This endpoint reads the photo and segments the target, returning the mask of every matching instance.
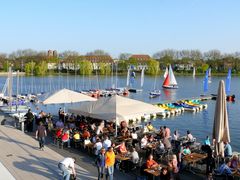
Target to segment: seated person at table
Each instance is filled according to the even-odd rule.
[[[173,140],[177,141],[179,138],[179,134],[177,130],[175,130],[173,134]]]
[[[135,146],[138,142],[138,136],[135,130],[133,130],[131,134],[132,142],[132,146],[135,147]]]
[[[143,131],[143,133],[148,133],[149,131],[148,127],[146,126],[148,126],[147,122],[144,126]]]
[[[69,149],[70,147],[70,137],[69,130],[65,130],[65,131],[62,136],[61,138],[63,143],[67,142],[68,146]]]
[[[76,142],[80,141],[80,133],[77,131],[75,131],[73,136],[73,140]]]
[[[123,142],[119,145],[119,152],[122,154],[126,154],[128,152],[126,148],[125,141],[121,141]]]
[[[57,121],[55,125],[56,125],[56,128],[63,128],[64,127],[64,123],[60,120],[58,121]]]
[[[96,131],[96,127],[97,128],[95,124],[96,123],[92,123],[90,126],[92,131],[94,131],[92,132]]]
[[[189,130],[187,130],[187,141],[192,142],[193,140],[193,136]]]
[[[99,139],[97,139],[95,145],[94,143],[95,155],[98,155],[103,146],[101,140]]]
[[[129,137],[129,133],[130,135],[128,128],[126,126],[125,128],[121,130],[121,135],[124,137]]]
[[[183,150],[183,155],[186,155],[191,154],[191,151],[189,147],[190,146],[186,146]]]
[[[113,122],[109,122],[111,123],[107,124],[107,130],[111,133],[115,132],[115,129],[113,127]]]
[[[231,162],[230,162],[229,158],[226,158],[224,163],[217,169],[217,172],[222,175],[227,175],[229,180],[230,178],[231,180],[232,174],[232,170],[231,172],[230,166]]]
[[[227,142],[224,142],[224,156],[227,157],[231,157],[232,155],[232,149],[231,145]]]
[[[153,131],[154,129],[154,128],[151,122],[149,122],[147,126],[148,130],[149,131]]]
[[[146,162],[147,169],[148,168],[156,168],[160,165],[155,161],[153,160],[153,156],[154,155],[150,154]]]
[[[96,143],[97,139],[100,139],[98,135],[94,135],[96,136],[92,137],[91,141],[93,142],[91,143]]]
[[[87,139],[91,137],[90,133],[86,127],[83,132],[83,135],[82,135],[84,139]]]
[[[55,136],[56,134],[56,138],[61,138],[61,137],[63,133],[63,128],[61,128],[57,130]]]
[[[239,165],[238,159],[237,155],[234,155],[231,161],[231,163],[230,167],[234,169],[237,169]]]
[[[130,155],[131,161],[135,164],[137,164],[139,160],[139,155],[135,148],[132,148]]]
[[[110,141],[107,135],[105,135],[103,143],[103,147],[104,147],[106,151],[109,147],[111,147],[112,144],[111,139]]]
[[[148,143],[148,140],[147,135],[144,135],[142,139],[141,140],[141,148],[145,148]]]
[[[171,180],[171,176],[167,168],[163,167],[165,168],[162,168],[160,175],[160,179],[163,180]]]
[[[154,136],[152,135],[150,135],[148,141],[149,143],[153,143],[155,140]]]
[[[208,136],[206,136],[206,139],[204,141],[204,145],[212,146],[211,145],[210,140]]]

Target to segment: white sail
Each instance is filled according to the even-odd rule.
[[[168,68],[167,66],[164,74],[164,78],[166,78],[168,74]]]
[[[130,74],[130,69],[129,67],[127,75],[127,80],[126,85],[128,88],[129,84]]]
[[[173,71],[171,67],[171,65],[169,65],[169,73],[170,81],[170,85],[177,85],[177,82],[173,73]]]
[[[144,81],[144,72],[145,68],[143,66],[141,73],[141,87],[143,87]]]
[[[195,77],[195,67],[193,67],[193,77]]]
[[[208,77],[211,77],[211,68],[209,68],[208,73]]]

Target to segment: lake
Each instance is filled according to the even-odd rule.
[[[35,77],[20,77],[19,82],[19,90],[22,94],[27,93],[52,92],[62,88],[67,88],[75,90],[101,88],[108,88],[117,82],[118,87],[126,87],[126,77],[124,76],[113,77],[109,76],[64,76]],[[161,86],[163,81],[163,76],[154,77],[150,76],[145,76],[143,89],[142,93],[130,94],[129,97],[135,99],[151,103],[157,103],[167,101],[172,101],[185,98],[198,97],[203,93],[203,77],[179,76],[176,77],[179,85],[179,89],[173,90],[162,90]],[[178,129],[181,135],[185,135],[187,130],[190,130],[200,143],[207,135],[211,137],[215,106],[216,101],[211,100],[205,101],[208,105],[207,109],[194,114],[193,113],[185,112],[181,115],[163,119],[157,119],[151,121],[157,130],[160,126],[169,126],[172,132],[176,129]],[[239,130],[240,122],[239,96],[240,82],[240,77],[232,77],[231,86],[231,94],[235,94],[236,98],[236,102],[227,104],[229,119],[231,142],[234,151],[240,151],[240,128]],[[219,82],[222,78],[224,81],[227,77],[212,77],[212,83],[209,84],[209,89],[207,94],[216,94],[217,92]],[[162,94],[159,98],[149,99],[149,93],[154,87],[154,81],[156,88],[161,89]],[[41,106],[40,109],[56,114],[59,107],[64,105],[52,105],[48,106]],[[140,88],[140,78],[138,74],[133,85],[136,88]],[[14,76],[13,85],[13,91],[16,93],[17,78]],[[3,87],[7,77],[0,77],[0,86]],[[65,105],[66,109],[70,105]]]

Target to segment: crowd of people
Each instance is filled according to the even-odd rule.
[[[152,176],[152,175],[146,172],[145,169],[160,169],[160,174],[159,175],[160,179],[180,179],[179,173],[184,169],[186,165],[183,161],[184,157],[190,154],[196,150],[195,144],[196,139],[188,129],[184,136],[180,136],[179,130],[174,130],[172,134],[170,128],[166,126],[161,126],[158,130],[153,126],[151,122],[146,123],[142,128],[131,127],[124,121],[122,121],[117,129],[117,135],[115,128],[116,128],[115,123],[96,120],[72,114],[67,116],[60,108],[59,113],[59,118],[54,124],[50,115],[41,111],[37,117],[38,119],[38,125],[36,136],[39,140],[40,149],[43,149],[44,145],[44,139],[47,134],[47,132],[54,128],[54,134],[55,140],[60,141],[64,147],[65,144],[68,148],[75,147],[78,143],[84,149],[91,147],[90,151],[95,157],[95,161],[98,172],[98,179],[108,178],[111,180],[113,179],[114,169],[117,168],[122,171],[127,172],[138,169],[142,176],[148,178]],[[227,174],[229,177],[233,172],[231,168],[237,169],[238,165],[238,157],[232,155],[232,149],[230,143],[225,143],[225,156],[229,159],[224,159],[223,163],[218,169],[215,165],[215,161],[212,144],[208,135],[201,145],[197,150],[207,154],[206,163],[206,174],[209,175],[215,171],[221,174]]]

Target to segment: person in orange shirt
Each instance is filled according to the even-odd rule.
[[[109,147],[109,148],[105,155],[105,167],[107,170],[106,180],[107,178],[108,180],[108,176],[109,176],[109,180],[113,180],[114,167],[115,161],[115,154],[113,150],[113,147]]]
[[[155,161],[153,160],[153,156],[154,155],[150,154],[147,160],[146,164],[147,168],[155,168],[159,166],[159,164]]]
[[[87,139],[91,137],[90,132],[86,129],[84,129],[83,136],[84,139]]]

